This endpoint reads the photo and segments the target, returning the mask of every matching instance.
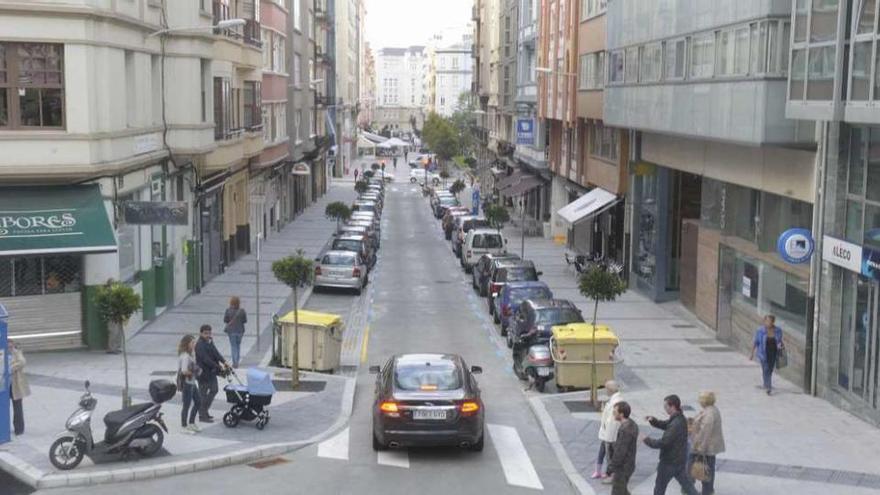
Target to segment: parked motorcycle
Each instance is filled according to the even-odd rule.
[[[85,393],[80,397],[79,407],[66,421],[66,430],[52,444],[49,451],[49,459],[56,468],[62,470],[70,470],[78,466],[85,455],[120,454],[124,459],[134,453],[147,457],[155,455],[162,447],[164,440],[163,429],[167,434],[168,430],[162,417],[161,404],[176,395],[176,385],[168,380],[153,380],[148,387],[153,402],[132,405],[121,410],[109,412],[103,417],[106,429],[103,441],[95,443],[91,428],[91,418],[98,402],[91,394],[89,381],[85,381]]]
[[[519,379],[529,381],[530,385],[540,392],[544,391],[546,383],[554,378],[554,368],[549,346],[549,339],[538,337],[533,343],[529,344],[526,339],[520,338],[515,341],[513,356],[513,371]]]

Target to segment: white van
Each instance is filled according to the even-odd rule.
[[[471,229],[467,234],[462,245],[461,263],[464,268],[466,273],[470,273],[474,265],[483,254],[506,254],[508,241],[498,230],[483,228]]]

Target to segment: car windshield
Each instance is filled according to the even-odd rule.
[[[329,265],[352,266],[355,264],[355,257],[349,254],[336,253],[325,255],[322,260],[322,265]]]
[[[427,363],[411,362],[398,362],[396,367],[394,376],[396,388],[407,391],[422,391],[427,390],[436,391],[454,390],[462,387],[461,375],[454,362],[446,360]]]
[[[533,267],[511,267],[506,269],[506,281],[533,281],[537,280],[537,273]]]
[[[465,233],[473,229],[478,228],[482,228],[489,227],[488,221],[484,219],[471,219],[473,220],[468,220],[463,223],[462,228]]]
[[[527,299],[542,299],[551,297],[551,293],[547,288],[541,287],[529,287],[525,288],[521,288],[511,289],[509,298],[512,304],[518,304]]]
[[[455,198],[450,196],[443,196],[445,197],[440,197],[439,202],[443,205],[457,205],[459,201]]]
[[[537,310],[536,324],[541,325],[557,325],[584,321],[582,316],[576,309],[567,307],[565,308],[542,308]]]
[[[499,248],[503,246],[501,235],[497,234],[475,234],[473,241],[473,247],[476,248],[490,249]]]
[[[332,246],[334,250],[342,250],[359,252],[361,249],[361,242],[356,240],[350,239],[343,240],[336,240]]]

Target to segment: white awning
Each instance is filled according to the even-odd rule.
[[[563,220],[569,224],[574,224],[603,212],[615,204],[619,201],[618,197],[614,194],[598,187],[557,211],[557,213]]]

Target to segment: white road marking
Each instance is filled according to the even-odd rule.
[[[523,444],[516,429],[510,426],[487,424],[488,430],[502,466],[506,480],[511,485],[543,490],[543,486]]]
[[[377,458],[378,464],[383,465],[404,468],[409,468],[410,466],[408,452],[404,450],[388,450],[386,451],[379,451],[377,454]]]
[[[349,460],[349,450],[350,428],[345,428],[341,432],[327,440],[320,443],[318,447],[318,457],[346,460]]]

